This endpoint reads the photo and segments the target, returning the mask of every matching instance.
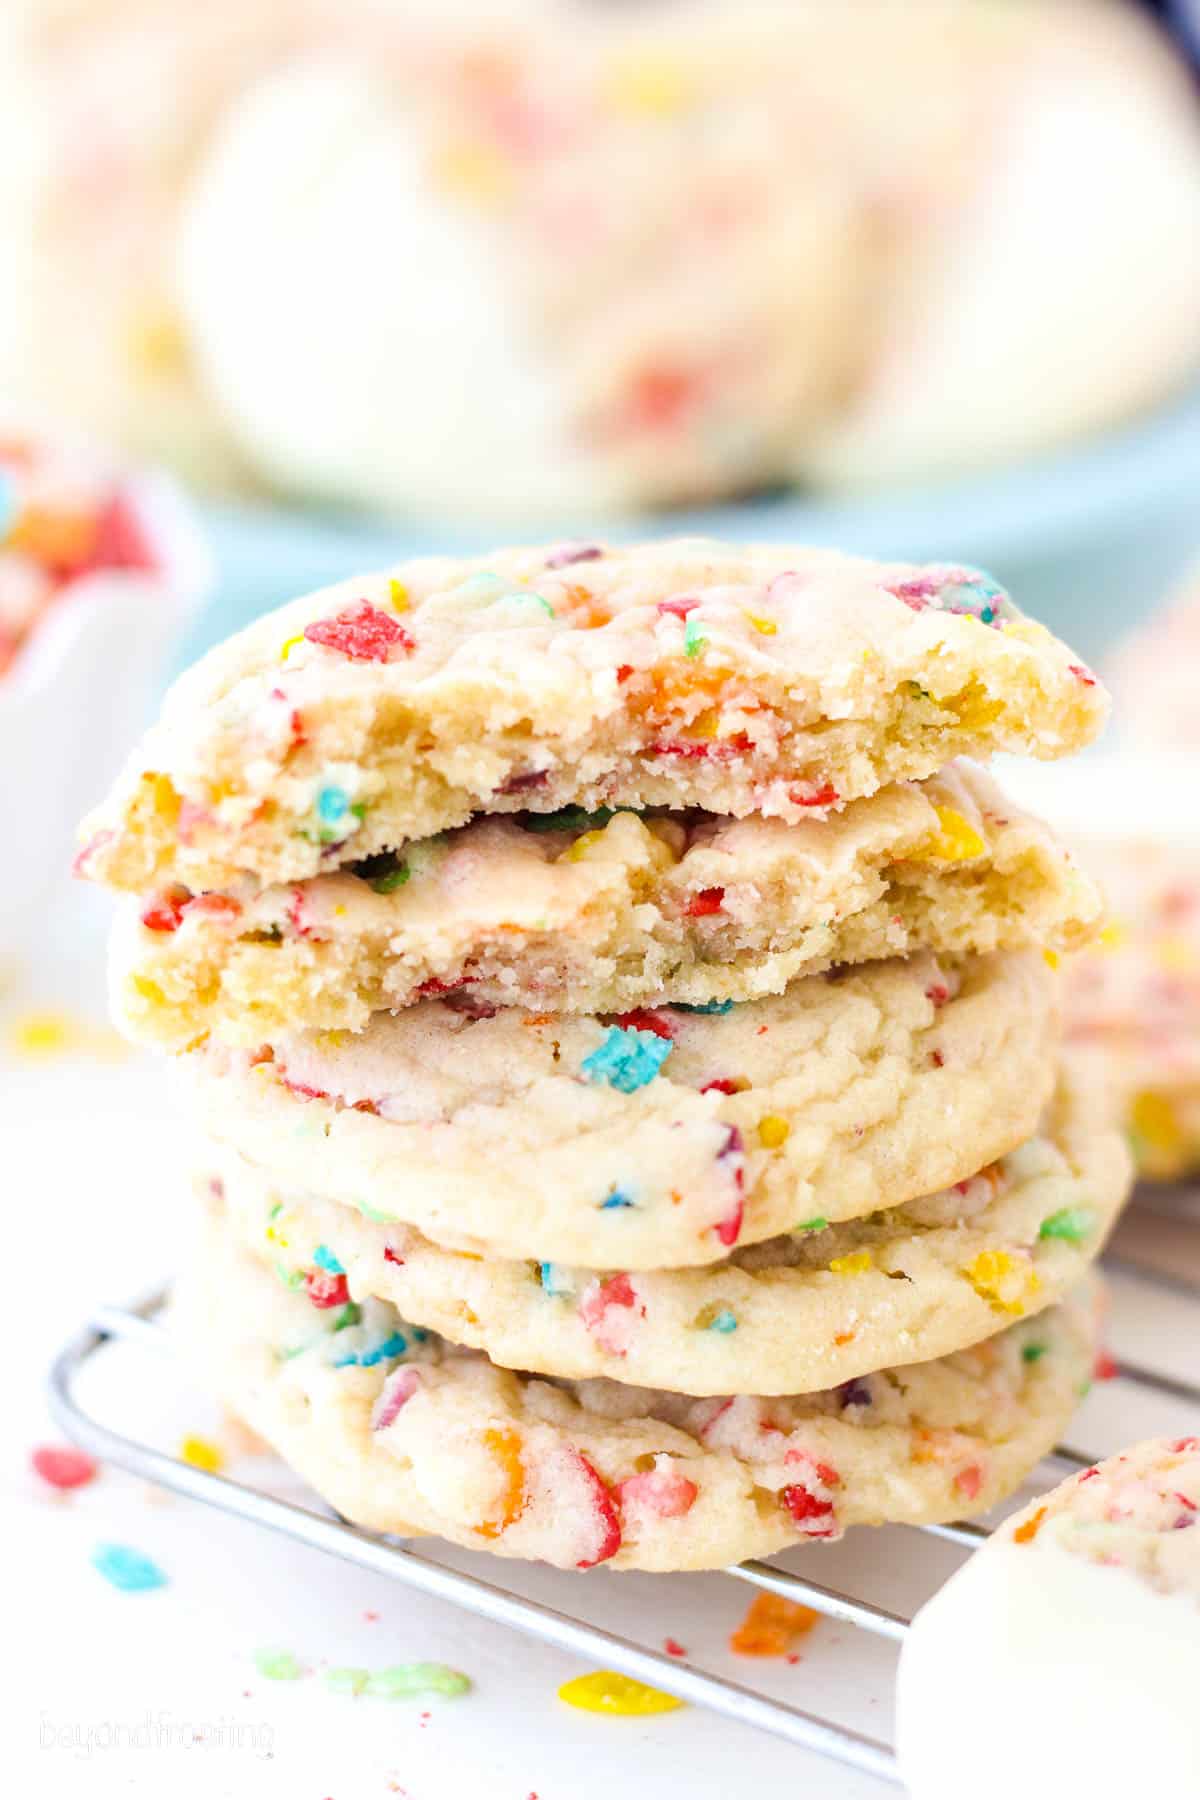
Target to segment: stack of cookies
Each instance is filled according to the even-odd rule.
[[[80,852],[81,872],[132,895],[113,941],[114,1005],[130,1034],[175,1051],[204,1126],[207,1223],[180,1300],[188,1328],[223,1398],[352,1521],[571,1567],[697,1568],[837,1536],[851,1523],[942,1521],[987,1508],[1011,1491],[1055,1441],[1089,1375],[1094,1346],[1086,1274],[1128,1189],[1127,1154],[1060,1063],[1056,955],[1088,940],[1101,910],[1095,890],[1041,824],[1012,807],[973,761],[1001,749],[1057,758],[1097,735],[1107,702],[1089,672],[986,577],[961,567],[878,564],[826,552],[687,541],[617,549],[582,542],[465,561],[425,560],[296,602],[219,647],[181,680]]]

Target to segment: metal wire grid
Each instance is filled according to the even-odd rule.
[[[75,1380],[86,1362],[109,1340],[132,1341],[163,1349],[170,1341],[157,1318],[167,1294],[161,1289],[126,1307],[101,1306],[57,1355],[48,1376],[49,1406],[62,1430],[92,1454],[131,1473],[458,1606],[474,1614],[643,1681],[744,1724],[770,1732],[804,1748],[898,1786],[900,1777],[891,1747],[850,1728],[763,1695],[726,1678],[701,1671],[534,1600],[522,1598],[475,1575],[447,1568],[397,1539],[380,1536],[198,1468],[103,1423],[82,1407],[75,1395]],[[908,1618],[757,1559],[720,1571],[724,1575],[813,1608],[831,1618],[899,1643],[908,1629]],[[1148,1392],[1200,1406],[1200,1386],[1122,1360],[1117,1376]],[[918,1528],[931,1535],[971,1550],[988,1537],[987,1529],[967,1522]],[[1198,1296],[1196,1287],[1121,1260],[1142,1281]],[[1048,1458],[1070,1470],[1087,1466],[1097,1458],[1062,1445]]]

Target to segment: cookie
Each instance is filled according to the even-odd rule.
[[[1008,1519],[917,1615],[904,1643],[898,1678],[897,1746],[902,1774],[914,1800],[949,1800],[963,1793],[963,1769],[971,1769],[970,1793],[995,1800],[1012,1793],[1012,1768],[977,1754],[1000,1718],[1020,1718],[1022,1741],[1038,1766],[1038,1792],[1119,1796],[1144,1779],[1148,1761],[1188,1789],[1200,1764],[1200,1734],[1194,1680],[1200,1637],[1200,1439],[1151,1439],[1083,1471]],[[1087,1730],[1064,1729],[1064,1723],[1087,1719]]]
[[[183,1332],[193,1341],[204,1376],[230,1405],[345,1517],[371,1530],[402,1535],[431,1531],[467,1547],[579,1569],[597,1565],[658,1570],[716,1567],[806,1541],[834,1539],[853,1524],[942,1520],[989,1508],[1017,1485],[1055,1441],[1085,1383],[1092,1351],[1088,1307],[1067,1305],[955,1357],[871,1376],[849,1388],[787,1399],[698,1399],[605,1381],[554,1383],[497,1368],[475,1353],[411,1328],[388,1305],[314,1306],[305,1293],[290,1292],[236,1243],[218,1220],[188,1270],[180,1301]]]
[[[292,1194],[228,1151],[211,1161],[233,1232],[286,1282],[316,1292],[385,1299],[409,1320],[481,1351],[499,1365],[577,1379],[600,1377],[693,1394],[788,1394],[839,1385],[873,1369],[949,1355],[995,1332],[1001,1322],[1056,1305],[1097,1255],[1129,1187],[1129,1158],[1119,1133],[1096,1129],[1095,1106],[1067,1084],[1038,1137],[955,1188],[870,1218],[766,1241],[702,1269],[653,1272],[595,1271],[550,1263],[487,1260],[436,1246],[411,1227],[380,1224],[332,1201]]]
[[[1112,909],[1112,918],[1093,947],[1068,963],[1065,989],[1068,1033],[1073,1052],[1109,1087],[1114,1109],[1128,1131],[1140,1172],[1152,1180],[1175,1180],[1200,1167],[1200,849],[1173,841],[1131,838],[1087,847],[1088,859],[1102,876]]]
[[[904,1203],[968,1177],[1034,1134],[1053,1086],[1057,1056],[1057,979],[1038,951],[951,962],[922,956],[802,979],[781,995],[707,1013],[664,1006],[607,1019],[478,1007],[467,994],[376,1016],[363,1034],[304,1034],[272,1052],[241,1053],[210,1046],[179,1060],[205,1128],[292,1190],[309,1191],[414,1225],[435,1241],[498,1255],[625,1270],[703,1264],[821,1217],[833,1223]]]
[[[1050,944],[1065,950],[1085,941],[1102,908],[1098,892],[1041,824],[1011,805],[981,769],[961,762],[924,783],[893,786],[822,821],[732,820],[689,814],[530,814],[476,821],[458,831],[302,884],[196,896],[164,895],[128,907],[114,940],[111,981],[115,1014],[132,1038],[180,1049],[212,1032],[228,1043],[250,1046],[307,1028],[361,1030],[373,1013],[458,989],[484,1003],[550,1010],[620,1012],[658,999],[702,1005],[781,991],[800,974],[927,949],[948,955]]]
[[[955,566],[876,563],[827,551],[682,540],[617,549],[587,543],[502,551],[484,560],[423,559],[304,598],[263,618],[215,649],[178,682],[108,801],[88,823],[79,871],[140,895],[178,883],[194,893],[228,886],[246,874],[263,884],[309,878],[463,824],[472,814],[662,806],[796,821],[826,814],[895,780],[925,778],[957,755],[1012,750],[1054,759],[1093,740],[1107,715],[1106,693],[1063,644],[1021,614],[988,577]]]

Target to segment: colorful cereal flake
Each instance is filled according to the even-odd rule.
[[[672,1041],[653,1032],[615,1026],[608,1029],[600,1046],[584,1059],[581,1066],[585,1079],[606,1084],[625,1094],[631,1094],[646,1085],[656,1077],[673,1049]]]

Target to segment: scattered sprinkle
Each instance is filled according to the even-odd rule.
[[[1047,1346],[1039,1343],[1027,1343],[1022,1348],[1021,1354],[1023,1362],[1027,1364],[1033,1364],[1040,1360],[1046,1353]]]
[[[830,1222],[824,1217],[818,1216],[800,1223],[794,1228],[796,1232],[817,1232],[827,1230]]]
[[[333,1692],[340,1694],[360,1695],[365,1691],[370,1677],[369,1669],[346,1666],[339,1666],[326,1669],[324,1676],[324,1684]]]
[[[1014,1542],[1022,1545],[1031,1543],[1036,1536],[1047,1514],[1048,1508],[1044,1505],[1039,1507],[1033,1515],[1014,1530],[1013,1536]]]
[[[92,1566],[113,1586],[123,1592],[149,1591],[167,1585],[167,1576],[152,1559],[132,1547],[117,1543],[101,1543],[93,1550],[91,1558]]]
[[[742,1622],[732,1633],[729,1640],[730,1649],[739,1655],[755,1657],[779,1657],[787,1655],[796,1640],[810,1632],[821,1616],[813,1609],[768,1592],[760,1592],[752,1601]]]
[[[265,1648],[254,1651],[253,1659],[259,1674],[265,1679],[275,1681],[290,1681],[302,1678],[305,1671],[298,1658],[290,1651],[276,1648]]]
[[[415,1662],[405,1665],[394,1665],[369,1675],[365,1690],[370,1697],[394,1700],[429,1694],[450,1698],[458,1697],[470,1691],[472,1683],[466,1674],[441,1662]]]
[[[567,1704],[582,1710],[616,1716],[642,1716],[678,1710],[685,1704],[678,1698],[614,1671],[598,1671],[571,1679],[558,1688],[558,1697]]]
[[[98,1463],[84,1452],[72,1446],[39,1446],[32,1451],[30,1460],[34,1471],[50,1486],[63,1491],[67,1491],[86,1485],[98,1475]]]
[[[349,872],[363,880],[378,894],[391,894],[409,881],[411,874],[409,866],[392,851],[385,851],[359,861],[349,866]]]
[[[684,1658],[688,1653],[685,1647],[672,1637],[667,1637],[663,1642],[663,1647],[666,1653],[677,1658]]]
[[[192,1466],[211,1473],[219,1472],[225,1463],[225,1456],[220,1447],[211,1441],[199,1435],[186,1435],[181,1442],[179,1453],[181,1459]]]

